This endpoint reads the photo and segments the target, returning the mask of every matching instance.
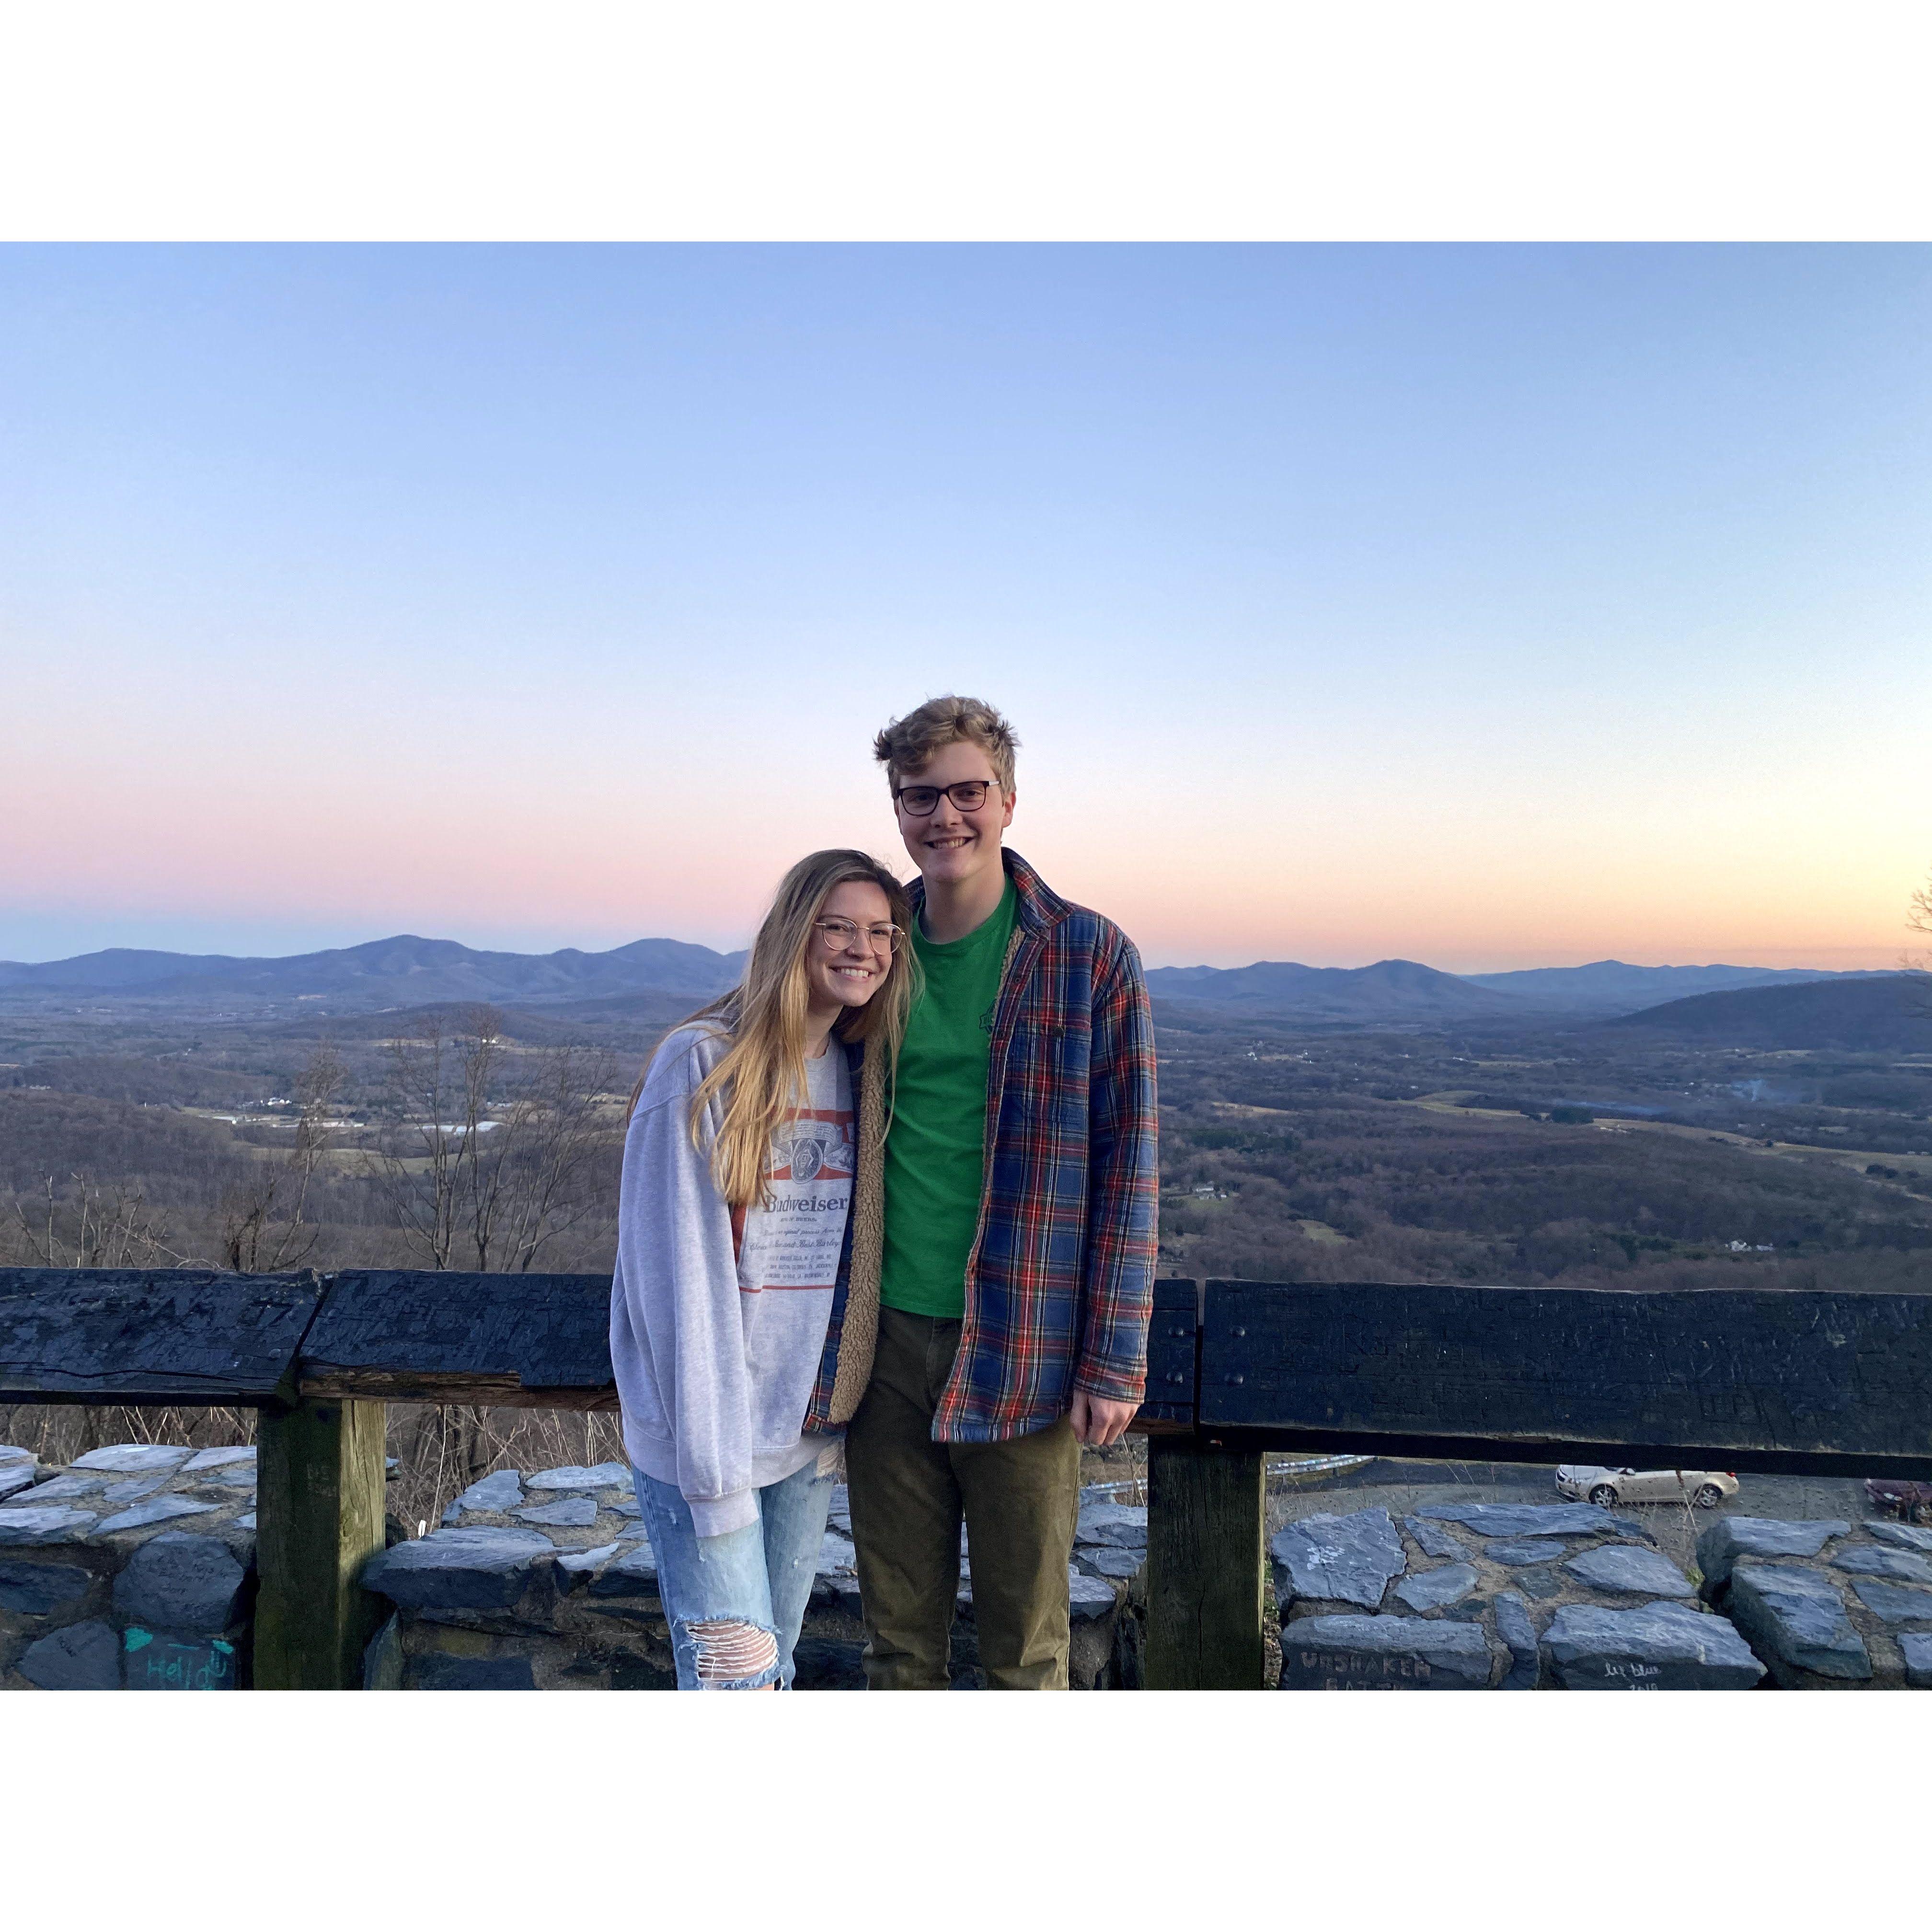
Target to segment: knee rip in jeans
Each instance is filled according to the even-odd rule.
[[[778,1660],[776,1634],[750,1621],[736,1618],[716,1618],[686,1622],[683,1628],[694,1646],[697,1673],[701,1684],[716,1688],[747,1688],[775,1671]]]

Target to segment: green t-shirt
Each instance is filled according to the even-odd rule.
[[[963,1316],[965,1270],[977,1228],[982,1196],[986,1114],[992,1024],[1004,958],[1015,923],[1018,896],[1010,876],[998,910],[979,927],[960,940],[939,944],[925,938],[916,919],[911,939],[925,974],[924,989],[911,1014],[899,1060],[884,1162],[884,1233],[880,1295],[884,1305],[904,1312],[953,1319]]]

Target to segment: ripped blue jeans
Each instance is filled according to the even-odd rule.
[[[835,1471],[821,1476],[814,1462],[757,1492],[760,1520],[719,1537],[698,1538],[688,1506],[677,1489],[633,1468],[635,1492],[657,1567],[658,1588],[670,1630],[679,1690],[760,1690],[775,1682],[789,1688],[795,1676],[793,1654],[815,1576],[830,1502],[838,1478]]]

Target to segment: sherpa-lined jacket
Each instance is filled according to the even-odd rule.
[[[1068,1410],[1075,1389],[1109,1400],[1142,1401],[1156,1252],[1157,1198],[1156,1067],[1150,1012],[1136,949],[1109,920],[1059,898],[1010,850],[1002,856],[1017,891],[1016,920],[993,1015],[980,1217],[966,1270],[964,1324],[953,1367],[934,1418],[934,1439],[964,1442],[1007,1440],[1049,1426]],[[877,1326],[884,1226],[882,1055],[871,1055],[856,1085],[860,1157],[843,1264],[807,1429],[838,1426],[850,1418],[869,1378]],[[923,904],[922,885],[909,889],[916,913]]]

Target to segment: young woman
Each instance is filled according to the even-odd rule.
[[[861,1280],[877,1281],[885,1096],[910,1004],[910,907],[896,879],[862,853],[840,849],[812,854],[789,871],[756,938],[740,986],[666,1036],[633,1094],[623,1159],[610,1340],[626,1447],[672,1636],[680,1689],[758,1689],[788,1684],[839,1463],[842,1432],[869,1376],[878,1304],[848,1305],[854,1242],[862,1244]]]

